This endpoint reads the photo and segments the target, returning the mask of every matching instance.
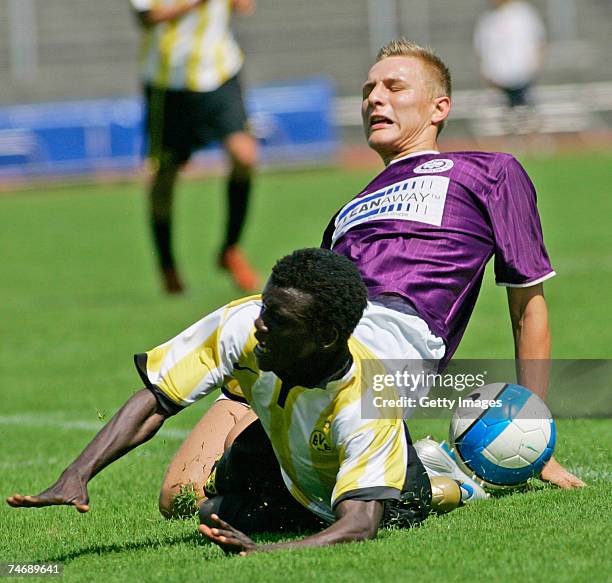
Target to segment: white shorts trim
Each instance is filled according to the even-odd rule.
[[[248,409],[251,409],[250,405],[241,401],[235,400],[237,399],[232,399],[223,393],[222,393],[215,399],[215,403],[216,402],[224,400],[228,400],[230,401],[241,405]]]

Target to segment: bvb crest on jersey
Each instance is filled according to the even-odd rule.
[[[320,429],[315,428],[312,432],[310,436],[310,444],[311,448],[320,453],[330,453],[332,449],[327,438],[329,430],[329,421],[327,421],[324,426]]]

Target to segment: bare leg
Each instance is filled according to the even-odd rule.
[[[192,485],[197,496],[204,498],[204,485],[211,471],[214,462],[223,454],[225,442],[228,434],[245,415],[249,413],[250,409],[241,403],[225,399],[216,401],[197,424],[183,443],[168,466],[162,485],[159,500],[160,513],[168,518],[177,516],[174,506],[174,500],[185,486]]]

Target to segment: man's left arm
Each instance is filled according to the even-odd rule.
[[[549,377],[551,349],[551,336],[548,321],[548,312],[543,290],[542,283],[526,287],[507,287],[508,301],[514,339],[518,382],[545,400],[547,394]],[[551,458],[544,468],[541,475],[542,479],[553,483],[562,488],[574,488],[586,486],[583,482],[560,465],[555,459]]]
[[[538,284],[533,286],[517,288],[507,288],[508,302],[514,340],[518,382],[545,400],[547,395],[549,375],[551,350],[551,336],[548,321],[548,311],[543,292],[543,284]]]
[[[256,543],[246,535],[234,528],[215,514],[211,516],[212,527],[202,523],[199,528],[200,532],[210,540],[221,547],[225,552],[244,555],[256,552],[269,552],[280,550],[321,547],[336,544],[367,540],[375,538],[383,516],[383,503],[377,500],[371,501],[353,500],[349,499],[340,502],[335,506],[336,521],[332,525],[320,532],[300,540],[283,543],[278,543],[261,545]]]

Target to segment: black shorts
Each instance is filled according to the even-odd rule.
[[[158,88],[150,85],[145,86],[146,114],[148,145],[149,156],[157,160],[163,152],[172,154],[176,162],[181,163],[187,162],[193,151],[215,140],[222,140],[232,133],[246,131],[247,117],[239,81],[236,75],[214,91],[206,92],[199,92]]]
[[[279,465],[268,438],[259,420],[257,420],[240,433],[231,447],[217,463],[214,470],[214,493],[207,490],[207,496],[217,495],[222,497],[217,513],[223,519],[239,530],[248,533],[271,531],[295,532],[320,530],[329,525],[297,502],[288,491],[282,478]],[[431,492],[429,479],[411,443],[409,434],[406,430],[409,446],[408,470],[406,480],[400,500],[385,500],[382,526],[408,527],[417,525],[428,516],[431,509]]]
[[[282,478],[279,465],[269,440],[259,420],[256,420],[238,435],[232,446],[214,466],[214,493],[209,490],[207,485],[206,493],[209,498],[215,495],[223,497],[217,511],[219,517],[238,529],[246,533],[281,531],[290,532],[313,531],[321,530],[326,524],[294,499],[287,489]]]

